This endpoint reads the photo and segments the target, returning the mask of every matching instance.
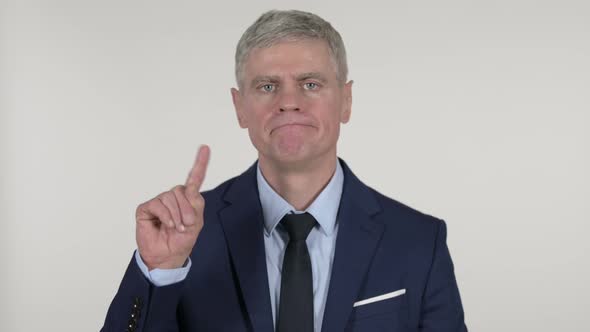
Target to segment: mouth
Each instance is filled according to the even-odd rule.
[[[288,124],[281,125],[277,127],[276,127],[271,130],[271,134],[275,131],[279,129],[293,127],[313,127],[311,126],[306,124],[294,123],[290,123]]]

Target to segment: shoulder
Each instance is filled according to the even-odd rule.
[[[405,223],[418,224],[418,227],[432,227],[436,226],[444,220],[424,212],[415,207],[406,204],[393,198],[389,197],[370,187],[368,187],[370,193],[375,197],[382,209],[382,213],[394,216],[398,219]]]
[[[345,175],[345,181],[348,185],[348,190],[343,190],[343,196],[353,197],[353,202],[361,206],[366,207],[366,211],[373,216],[373,219],[384,224],[388,228],[395,228],[398,230],[406,230],[420,234],[436,232],[441,226],[444,227],[444,220],[423,212],[416,208],[403,203],[380,192],[365,183],[358,177],[357,177],[344,160],[340,159]]]
[[[385,195],[370,187],[367,187],[370,194],[374,196],[382,210],[373,218],[385,226],[386,230],[386,236],[393,236],[397,239],[403,238],[405,242],[413,246],[420,245],[424,245],[429,248],[436,243],[437,239],[441,236],[446,237],[446,224],[444,220],[424,212]]]

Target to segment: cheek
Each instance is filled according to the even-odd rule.
[[[249,96],[247,100],[248,105],[255,109],[259,109],[272,107],[273,105],[276,101],[275,95],[271,94],[262,94],[253,92]]]
[[[338,128],[340,124],[342,109],[339,103],[326,102],[316,106],[319,111],[317,114],[324,128],[324,130],[332,132],[339,129]]]
[[[272,113],[268,111],[268,107],[259,104],[257,105],[252,105],[252,107],[247,110],[247,115],[246,115],[248,122],[248,127],[252,134],[258,135],[262,135],[265,129],[269,116]]]

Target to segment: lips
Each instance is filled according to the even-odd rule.
[[[271,130],[271,134],[276,130],[282,128],[292,126],[302,126],[311,127],[311,125],[303,123],[285,123],[287,124],[283,124],[276,127]]]

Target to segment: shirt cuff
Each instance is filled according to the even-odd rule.
[[[140,255],[138,249],[135,252],[135,259],[138,266],[142,272],[145,277],[154,285],[159,287],[169,285],[183,281],[186,277],[192,265],[192,261],[189,257],[183,267],[174,269],[159,269],[157,268],[150,271],[146,265],[143,261]]]

